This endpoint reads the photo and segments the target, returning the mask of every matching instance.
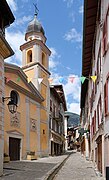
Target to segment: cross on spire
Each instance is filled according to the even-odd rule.
[[[33,4],[35,8],[35,15],[37,16],[39,11],[37,7],[37,2],[35,5],[33,2]]]

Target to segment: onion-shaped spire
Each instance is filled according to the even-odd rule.
[[[41,24],[38,20],[37,18],[38,12],[39,11],[37,7],[38,6],[34,4],[35,8],[35,11],[34,18],[28,25],[26,32],[26,34],[29,33],[33,32],[31,33],[37,32],[35,33],[39,32],[40,33],[41,32],[44,36],[45,33],[43,28]]]

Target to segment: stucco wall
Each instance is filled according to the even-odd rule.
[[[2,98],[4,93],[4,62],[2,57],[0,57],[0,98],[1,96],[0,101],[0,177],[2,175],[3,171],[3,147],[4,141],[3,143],[4,135],[4,107],[2,102]]]
[[[16,133],[18,137],[19,139],[19,135],[22,142],[21,143],[21,159],[25,159],[26,157],[26,153],[29,151],[35,151],[36,156],[37,154],[38,146],[40,146],[40,143],[38,143],[37,139],[39,135],[37,132],[39,127],[37,127],[37,121],[40,121],[38,114],[39,109],[37,107],[38,102],[34,101],[28,97],[24,94],[20,92],[17,89],[17,91],[19,95],[19,101],[17,109],[17,111],[20,115],[20,126],[18,127],[12,126],[11,123],[11,115],[8,110],[7,103],[5,105],[5,116],[4,121],[5,119],[5,128],[4,126],[5,131],[5,135],[4,139],[5,145],[4,151],[8,154],[9,154],[9,137],[13,137]],[[13,89],[6,84],[5,89],[5,96],[9,96],[10,93]],[[31,122],[32,120],[36,122],[36,130],[32,130],[31,127]],[[20,79],[19,85],[23,85],[23,83]],[[40,134],[40,131],[39,132]]]

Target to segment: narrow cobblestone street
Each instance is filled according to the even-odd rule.
[[[11,161],[8,163],[4,163],[4,172],[2,177],[0,177],[0,180],[32,180],[43,180],[47,177],[48,177],[50,172],[54,170],[55,168],[56,167],[67,158],[68,155],[67,154],[65,155],[51,157],[53,156],[51,156],[43,158],[40,158],[36,160],[30,161],[25,160],[21,161]]]
[[[54,180],[104,180],[104,178],[97,175],[97,173],[96,173],[92,162],[88,161],[83,157],[81,155],[79,152],[77,152],[70,155],[70,156],[65,163],[64,166],[63,166],[55,177]]]
[[[23,179],[30,180],[105,180],[104,178],[99,176],[97,172],[96,172],[92,162],[85,159],[85,157],[81,156],[81,154],[82,153],[78,152],[70,151],[64,155],[58,156],[41,158],[37,160],[31,161],[12,161],[9,163],[5,163],[4,166],[4,174],[1,178],[0,176],[0,180],[25,180]],[[56,174],[57,170],[59,172]],[[63,167],[62,165],[63,163]],[[55,174],[55,178],[54,176]]]

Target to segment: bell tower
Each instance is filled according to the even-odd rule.
[[[44,82],[45,78],[47,80],[50,74],[48,70],[49,69],[48,60],[49,62],[49,57],[51,53],[49,49],[48,48],[45,43],[46,43],[46,39],[44,30],[41,24],[38,20],[37,17],[37,13],[35,13],[33,20],[29,23],[26,32],[25,37],[26,43],[20,46],[20,50],[22,51],[22,67],[24,71],[28,77],[28,79],[32,81],[32,82],[39,91],[40,93],[41,89],[39,85],[39,78],[42,78]]]
[[[28,24],[26,32],[25,37],[26,42],[22,45],[21,44],[20,49],[22,52],[22,68],[28,78],[28,83],[31,81],[40,93],[43,96],[44,100],[39,108],[38,112],[41,112],[37,114],[39,118],[37,122],[38,123],[37,126],[38,146],[38,150],[39,156],[48,155],[49,127],[49,97],[50,99],[49,90],[49,84],[48,79],[50,75],[49,70],[49,65],[48,60],[49,62],[49,57],[51,53],[49,49],[46,45],[46,39],[44,30],[41,24],[38,20],[37,17],[38,13],[36,12],[35,12],[33,20]]]

